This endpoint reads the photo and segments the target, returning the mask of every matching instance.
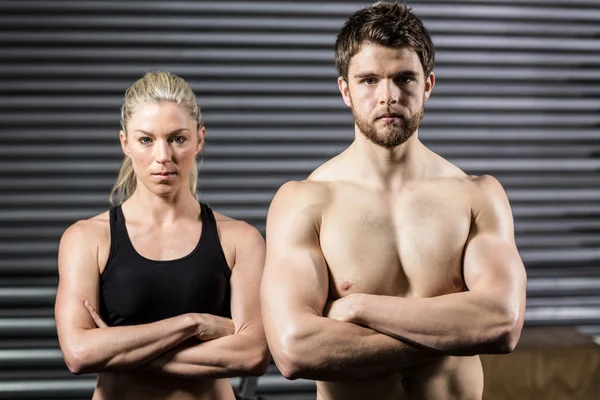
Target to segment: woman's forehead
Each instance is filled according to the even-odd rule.
[[[195,124],[195,122],[186,108],[181,105],[171,102],[162,102],[158,103],[147,103],[139,105],[133,109],[129,119],[129,125],[182,124],[186,126],[191,123]]]

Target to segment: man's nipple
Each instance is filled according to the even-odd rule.
[[[455,276],[453,279],[453,285],[458,289],[463,289],[464,287],[464,281],[459,277]]]
[[[351,289],[352,287],[352,283],[349,281],[344,281],[340,286],[340,287],[342,291],[347,291]]]

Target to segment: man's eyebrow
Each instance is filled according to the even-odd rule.
[[[413,78],[418,76],[418,72],[417,72],[413,70],[402,70],[395,72],[391,75],[395,77],[398,76],[406,76],[413,77]],[[371,77],[379,77],[379,75],[375,73],[370,71],[366,71],[355,75],[354,78],[359,79],[361,79]]]
[[[371,77],[375,77],[378,75],[373,72],[367,71],[368,72],[363,72],[355,75],[354,78],[360,79],[363,78]]]
[[[420,74],[416,71],[412,70],[402,70],[395,74],[395,76],[403,76],[416,77]]]

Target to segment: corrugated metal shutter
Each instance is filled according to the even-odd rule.
[[[202,197],[224,214],[247,220],[263,230],[267,206],[277,187],[286,180],[303,178],[314,168],[349,145],[352,135],[351,116],[338,95],[332,58],[335,35],[348,16],[367,2],[177,1],[0,1],[0,208],[0,398],[89,398],[94,377],[73,377],[66,371],[58,350],[52,309],[57,281],[56,254],[60,233],[75,220],[89,217],[107,208],[106,199],[121,157],[117,139],[119,108],[124,90],[145,71],[163,69],[179,74],[189,81],[197,93],[208,127],[207,148],[200,176]],[[575,324],[589,334],[600,334],[600,274],[598,267],[600,236],[599,174],[600,166],[600,55],[600,1],[532,0],[412,1],[416,13],[427,23],[437,49],[437,83],[420,134],[426,144],[472,174],[492,173],[504,184],[512,201],[519,246],[529,272],[527,324]],[[283,393],[311,393],[314,384],[304,381],[285,382],[273,369],[259,381],[259,393],[269,396]]]

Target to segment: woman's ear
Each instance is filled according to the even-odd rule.
[[[198,130],[198,143],[197,147],[196,154],[199,154],[201,152],[204,147],[206,131],[206,128],[203,124]]]
[[[128,157],[130,154],[130,152],[128,146],[127,134],[122,130],[119,133],[119,137],[123,153],[124,153],[124,155]]]

